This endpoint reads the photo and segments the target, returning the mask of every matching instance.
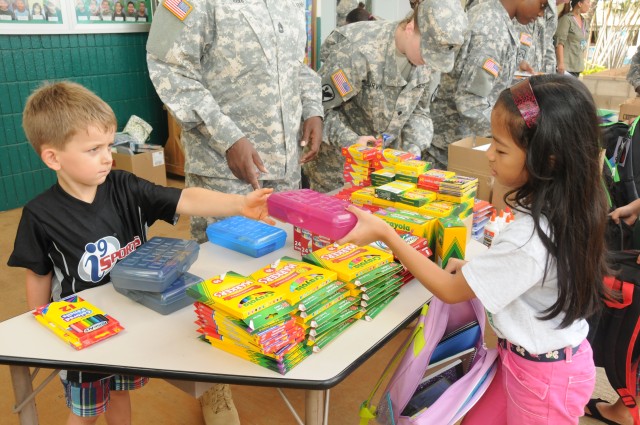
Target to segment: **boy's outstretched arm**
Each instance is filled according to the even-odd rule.
[[[51,292],[52,272],[50,272],[46,275],[39,275],[28,269],[26,269],[26,290],[27,306],[31,310],[49,303],[51,298]]]
[[[640,199],[636,199],[636,200],[622,207],[618,208],[608,215],[618,224],[620,219],[621,219],[627,224],[631,226],[634,224],[640,215]]]
[[[385,243],[406,268],[436,297],[447,303],[455,303],[475,298],[475,294],[469,286],[461,272],[451,273],[442,269],[401,239],[394,229],[381,219],[354,206],[348,206],[348,210],[357,216],[358,222],[352,231],[338,242],[343,243],[349,242],[362,246],[379,240]]]
[[[273,225],[275,221],[268,217],[267,202],[268,196],[272,193],[273,189],[258,189],[246,195],[231,194],[193,187],[184,189],[181,194],[176,210],[177,214],[182,214],[205,217],[209,216],[216,217],[225,217],[229,216],[240,215],[257,220],[261,220]]]

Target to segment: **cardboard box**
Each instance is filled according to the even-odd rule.
[[[504,209],[506,205],[503,200],[503,196],[510,189],[494,181],[486,155],[486,151],[491,140],[490,138],[478,137],[468,137],[450,144],[448,150],[448,170],[453,171],[460,175],[474,177],[478,178],[478,188],[476,198],[491,202],[498,210]]]
[[[636,96],[628,99],[620,105],[620,112],[618,118],[621,121],[628,121],[636,118],[640,113],[640,97]]]
[[[617,111],[620,104],[630,97],[635,97],[635,90],[626,80],[626,76],[629,70],[629,65],[623,67],[611,69],[587,75],[581,77],[582,81],[590,91],[598,108],[611,109]]]
[[[112,152],[113,162],[113,169],[118,169],[128,171],[139,177],[150,181],[156,184],[166,186],[166,174],[164,154],[164,149],[160,146],[145,152],[137,153],[133,155]]]

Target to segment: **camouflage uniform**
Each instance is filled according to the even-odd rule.
[[[343,187],[343,176],[344,158],[340,152],[340,147],[353,145],[361,135],[377,136],[385,132],[395,138],[394,147],[401,149],[408,143],[418,146],[418,152],[426,147],[433,133],[429,112],[429,100],[435,86],[431,87],[434,72],[426,66],[412,67],[408,80],[404,79],[398,70],[394,37],[399,22],[374,21],[353,23],[339,28],[332,32],[322,46],[323,65],[319,72],[323,82],[325,117],[322,145],[317,160],[304,165],[305,174],[309,177],[311,189],[326,192]],[[336,90],[331,79],[333,74],[342,71],[352,88],[351,92],[342,97]]]
[[[448,156],[448,144],[471,135],[486,136],[490,134],[490,114],[500,92],[509,86],[517,68],[516,57],[519,41],[519,37],[507,12],[499,0],[486,0],[475,4],[468,10],[469,33],[456,57],[453,69],[450,73],[442,75],[440,85],[432,100],[431,112],[434,128],[434,135],[425,159],[434,162],[436,167],[446,168]]]
[[[197,175],[186,183],[198,181],[204,186],[227,192],[245,193],[252,190],[251,185],[236,179],[228,167],[225,152],[240,138],[247,137],[253,144],[269,173],[262,176],[261,185],[281,189],[297,188],[300,180],[299,151],[300,120],[323,115],[319,76],[303,63],[306,41],[304,0],[272,0],[258,1],[236,0],[191,0],[192,9],[182,22],[162,5],[157,8],[147,44],[147,59],[150,77],[160,97],[182,126],[182,141],[185,152],[185,173]],[[192,234],[200,240],[204,239],[204,228],[195,229],[192,221]]]
[[[631,84],[634,89],[640,86],[640,45],[636,52],[631,59],[631,64],[626,78],[630,85]]]
[[[346,25],[346,16],[354,9],[358,7],[359,0],[338,0],[336,8],[336,27],[338,27]]]
[[[319,72],[322,78],[323,104],[326,113],[323,134],[323,140],[317,160],[305,165],[305,174],[309,177],[311,189],[326,192],[341,188],[344,183],[343,174],[344,160],[339,147],[353,145],[360,136],[378,136],[385,133],[393,137],[390,147],[418,153],[428,148],[433,132],[429,111],[430,99],[439,81],[439,71],[448,71],[452,65],[455,50],[464,40],[463,32],[466,25],[466,19],[458,0],[442,1],[424,0],[418,12],[418,24],[422,31],[422,43],[431,48],[423,47],[422,55],[429,65],[417,67],[399,58],[395,42],[395,33],[400,22],[358,22],[341,27],[332,32],[322,46],[321,53],[323,64]],[[340,89],[334,80],[337,75],[343,76],[349,90]],[[403,76],[399,68],[404,62],[411,66],[409,73]],[[456,22],[459,26],[444,27]]]
[[[555,34],[557,26],[557,7],[554,1],[550,1],[545,9],[544,15],[529,25],[524,25],[520,24],[514,19],[515,30],[520,35],[520,45],[518,50],[517,61],[518,65],[523,60],[530,64],[534,71],[545,73],[556,73],[556,56],[553,38]]]

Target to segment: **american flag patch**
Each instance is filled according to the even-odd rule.
[[[520,43],[523,45],[527,46],[531,46],[532,44],[532,37],[530,34],[523,32],[520,35]]]
[[[498,76],[500,69],[500,64],[496,63],[491,57],[484,62],[482,69],[483,69],[488,72],[495,77],[499,77]]]
[[[189,3],[184,0],[165,0],[163,4],[165,8],[166,8],[179,19],[182,21],[189,15],[193,8]]]
[[[348,81],[345,74],[342,70],[338,70],[330,76],[338,93],[343,97],[350,93],[353,89],[351,85]]]

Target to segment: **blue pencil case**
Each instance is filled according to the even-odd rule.
[[[199,246],[196,241],[162,237],[153,237],[115,265],[109,274],[115,288],[155,292],[163,292],[183,273],[196,261],[199,251]]]
[[[208,225],[206,232],[208,239],[210,242],[224,247],[253,257],[260,257],[283,247],[286,240],[286,232],[281,229],[262,222],[239,216],[234,216]]]
[[[186,289],[198,283],[202,282],[202,278],[189,273],[184,273],[165,290],[162,293],[126,289],[115,287],[116,291],[141,304],[161,314],[165,315],[169,314],[193,304],[194,299],[187,295]]]

